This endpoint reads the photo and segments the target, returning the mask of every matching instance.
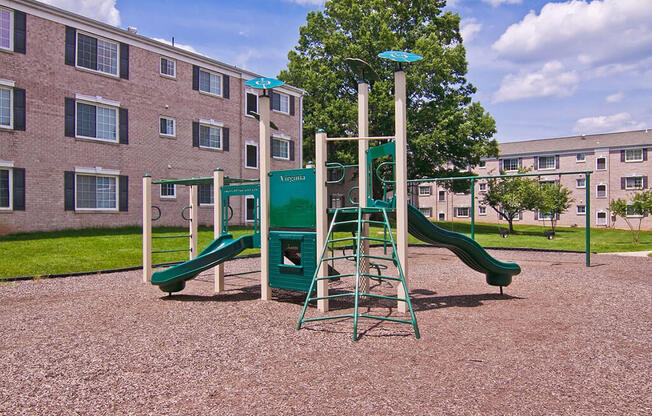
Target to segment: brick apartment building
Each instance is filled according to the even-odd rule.
[[[652,165],[647,157],[652,145],[652,130],[635,131],[505,143],[499,145],[500,157],[485,160],[472,171],[481,176],[500,174],[501,170],[508,174],[515,173],[520,167],[532,169],[532,173],[547,173],[577,171],[592,171],[590,186],[590,219],[592,227],[605,227],[628,228],[623,219],[612,217],[608,209],[611,200],[622,198],[629,199],[636,190],[649,188],[648,178],[652,172]],[[419,185],[413,193],[418,193],[418,205],[423,214],[433,219],[462,221],[470,220],[470,194],[460,194],[447,191],[441,184],[425,183]],[[584,227],[586,211],[586,184],[583,175],[566,175],[560,176],[540,176],[540,181],[558,181],[572,191],[573,202],[567,212],[559,217],[558,225]],[[477,222],[499,222],[498,215],[492,208],[479,203],[487,186],[486,181],[476,180],[475,185],[475,217]],[[541,224],[543,219],[535,212],[527,211],[521,214],[516,223]],[[642,228],[648,230],[652,229],[652,217],[643,219]]]
[[[258,123],[248,112],[257,110],[257,92],[246,87],[243,82],[259,75],[137,34],[135,29],[124,30],[31,0],[4,1],[0,2],[0,229],[1,233],[52,229],[138,225],[141,220],[141,179],[146,172],[156,179],[167,179],[210,176],[216,167],[222,167],[229,177],[258,178]],[[272,101],[272,120],[278,127],[272,138],[273,170],[301,167],[302,90],[287,85],[277,89]],[[160,225],[181,225],[180,211],[188,202],[188,190],[182,186],[154,186],[152,202],[163,210]],[[202,187],[200,191],[200,220],[207,225],[212,221],[212,187]],[[241,199],[231,200],[237,222],[245,221],[247,202]]]

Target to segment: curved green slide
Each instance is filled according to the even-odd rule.
[[[162,291],[170,293],[180,291],[184,289],[186,281],[195,277],[203,271],[211,268],[230,259],[248,248],[254,248],[254,235],[247,235],[234,239],[231,234],[223,234],[213,241],[203,250],[199,253],[197,257],[164,270],[153,273],[151,283],[158,286]]]

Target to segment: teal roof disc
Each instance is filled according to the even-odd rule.
[[[259,77],[246,81],[245,84],[250,87],[258,89],[269,89],[280,86],[284,84],[284,82],[274,78]]]
[[[422,56],[408,52],[400,51],[386,51],[378,54],[379,57],[397,62],[406,62],[408,63],[417,61],[423,59]]]

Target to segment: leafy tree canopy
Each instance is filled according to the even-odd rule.
[[[633,243],[637,244],[639,239],[642,220],[649,215],[652,214],[652,191],[648,190],[646,191],[641,191],[634,194],[629,201],[621,198],[611,201],[609,207],[611,213],[623,218],[632,232]],[[634,223],[638,220],[638,224]]]
[[[437,177],[437,168],[449,162],[456,166],[475,166],[482,156],[497,156],[497,143],[491,138],[496,131],[494,120],[472,96],[477,89],[466,80],[467,63],[460,33],[460,16],[443,10],[446,0],[332,0],[326,2],[324,10],[309,12],[305,26],[300,27],[300,37],[294,50],[290,51],[288,68],[280,72],[279,78],[306,91],[304,106],[304,159],[309,160],[314,157],[314,135],[321,127],[331,136],[357,135],[357,79],[344,60],[348,57],[359,58],[371,64],[381,79],[372,85],[369,99],[370,115],[370,135],[388,135],[394,131],[393,74],[396,67],[394,63],[378,58],[377,54],[386,50],[404,50],[420,54],[424,59],[407,66],[408,141],[410,152],[408,169],[410,177]],[[356,142],[343,142],[332,148],[330,159],[346,163],[357,163]]]

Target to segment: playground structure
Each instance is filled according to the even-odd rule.
[[[216,170],[212,178],[197,178],[154,182],[147,174],[143,180],[143,280],[159,285],[160,289],[171,294],[183,290],[186,281],[211,268],[215,268],[215,292],[220,293],[224,287],[224,275],[222,263],[248,248],[260,247],[261,255],[260,285],[262,300],[270,300],[272,287],[307,292],[297,330],[306,322],[344,318],[353,318],[353,339],[358,340],[357,328],[358,320],[364,318],[397,322],[411,325],[418,339],[419,331],[409,295],[407,260],[408,232],[433,245],[450,249],[468,266],[485,274],[487,283],[501,288],[510,284],[513,276],[521,272],[517,264],[498,261],[489,255],[473,240],[461,234],[445,231],[433,224],[408,202],[406,104],[406,75],[401,65],[421,59],[418,55],[403,52],[387,51],[378,56],[396,62],[395,81],[395,130],[392,136],[372,137],[368,136],[368,108],[369,80],[374,74],[361,60],[352,60],[353,67],[358,73],[358,137],[328,137],[324,131],[318,131],[315,138],[316,160],[314,168],[309,168],[270,172],[270,90],[283,82],[268,78],[259,78],[245,82],[248,86],[263,90],[259,97],[260,175],[259,184],[229,185],[221,169]],[[151,184],[173,183],[190,186],[190,260],[152,274]],[[358,202],[356,207],[328,209],[327,178],[327,142],[353,140],[358,142],[359,169]],[[256,201],[254,233],[235,239],[228,232],[229,195],[254,195]],[[197,188],[200,183],[214,185],[214,241],[198,254],[197,241]],[[394,175],[394,191],[391,199],[374,200],[372,187],[373,167],[375,159],[391,157]],[[400,313],[409,313],[409,320],[359,313],[360,298],[394,300]],[[353,313],[343,315],[326,315],[315,318],[305,318],[309,303],[316,301],[318,311],[324,314],[330,310],[329,300],[346,297],[354,299]],[[370,280],[396,282],[396,296],[371,293]],[[329,295],[329,281],[353,278],[354,291]],[[327,255],[329,247],[349,241],[354,251],[353,255]],[[369,242],[380,242],[391,247],[391,253],[381,257],[369,253]],[[339,273],[330,261],[354,262],[355,270],[350,273]],[[373,261],[383,261],[395,267],[396,273],[382,275],[380,266]],[[369,235],[369,225],[382,226],[384,238],[377,238]],[[392,234],[390,215],[395,218],[396,239]],[[382,145],[369,148],[369,141],[388,141]],[[335,232],[352,232],[352,237],[339,237]],[[373,274],[370,267],[377,267]]]

